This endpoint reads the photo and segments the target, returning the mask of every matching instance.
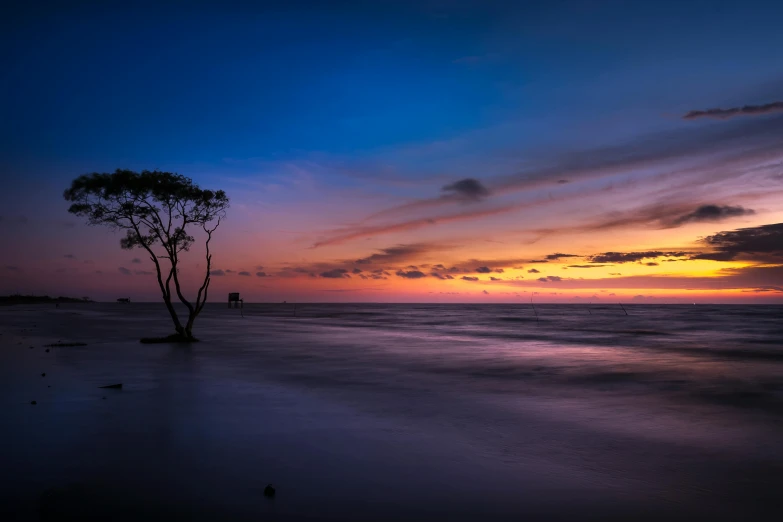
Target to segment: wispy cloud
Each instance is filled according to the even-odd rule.
[[[360,226],[334,231],[331,236],[316,242],[313,246],[314,248],[343,243],[352,240],[384,234],[399,232],[406,232],[425,227],[436,225],[474,219],[507,213],[516,210],[515,204],[500,207],[448,214],[426,218],[421,218],[377,226]]]
[[[483,199],[490,195],[490,191],[479,181],[473,178],[466,178],[445,186],[442,189],[447,198],[451,198],[466,202],[475,202]]]
[[[579,257],[581,257],[580,256],[573,254],[555,253],[546,256],[547,261],[548,260],[559,260],[560,258]]]
[[[703,118],[727,119],[739,116],[747,116],[760,115],[778,112],[783,112],[783,102],[773,102],[768,104],[758,105],[749,105],[725,109],[717,108],[702,110],[692,110],[685,114],[682,118],[687,120]]]
[[[721,221],[730,218],[756,214],[754,210],[745,208],[741,206],[717,205],[702,205],[691,212],[683,215],[677,218],[673,221],[673,225],[680,225],[693,222],[712,222]]]
[[[642,206],[626,211],[611,211],[598,216],[576,225],[534,230],[537,234],[546,235],[583,232],[597,232],[618,229],[637,228],[641,227],[658,230],[675,228],[698,222],[718,222],[744,216],[754,215],[756,211],[739,206],[707,204],[701,205],[695,208],[691,202],[675,201],[669,201],[665,203],[656,203]]]
[[[336,268],[331,270],[320,273],[320,277],[325,278],[330,278],[334,279],[343,278],[350,278],[350,275],[348,274],[348,270],[340,268]]]
[[[370,265],[386,265],[398,263],[403,264],[407,264],[411,261],[418,259],[422,256],[437,250],[444,250],[443,246],[421,243],[414,244],[406,244],[389,247],[383,249],[366,257],[355,260],[355,264]]]
[[[778,292],[783,293],[783,287],[777,286],[763,286],[765,287],[760,287],[747,290],[743,290],[743,292],[763,293],[768,292]]]
[[[588,261],[595,263],[620,263],[637,262],[644,259],[651,259],[661,257],[685,257],[689,255],[689,252],[675,252],[653,251],[644,251],[642,252],[607,252],[600,254],[596,254],[588,257]]]
[[[397,276],[409,279],[417,279],[421,278],[426,277],[426,274],[418,270],[406,271],[400,270],[395,273]]]

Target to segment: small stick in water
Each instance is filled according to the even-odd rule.
[[[618,303],[621,307],[625,313],[626,316],[628,316],[628,313],[627,312],[621,303]]]

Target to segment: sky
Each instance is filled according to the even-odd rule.
[[[494,302],[783,303],[783,39],[781,2],[469,1],[378,1],[154,4],[87,2],[60,8],[15,7],[0,22],[0,294],[27,293],[110,299],[158,300],[153,264],[142,250],[121,250],[118,232],[91,226],[70,213],[62,192],[81,174],[121,169],[170,171],[185,175],[204,188],[226,190],[232,204],[212,243],[211,300],[223,301],[231,290],[257,302]],[[203,246],[189,252],[182,270],[193,291],[205,266]]]

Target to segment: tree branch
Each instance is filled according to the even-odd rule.
[[[211,260],[211,255],[209,247],[209,244],[212,238],[212,233],[217,229],[220,224],[220,217],[218,217],[217,222],[214,227],[210,229],[204,223],[202,227],[207,234],[207,239],[205,243],[206,253],[206,262],[207,260],[206,272],[204,281],[198,291],[196,303],[196,309],[198,314],[203,308],[206,301],[208,287],[210,282]],[[202,292],[204,293],[204,300],[201,302]]]

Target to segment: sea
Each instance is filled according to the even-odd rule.
[[[139,344],[139,338],[171,334],[171,321],[161,303],[91,303],[0,307],[0,409],[0,515],[5,520],[450,520],[771,520],[780,515],[783,480],[783,306],[489,304],[245,304],[241,310],[210,302],[196,322],[194,332],[201,342],[190,344]],[[276,489],[274,498],[262,494],[268,483]],[[122,382],[122,389],[100,388]]]

